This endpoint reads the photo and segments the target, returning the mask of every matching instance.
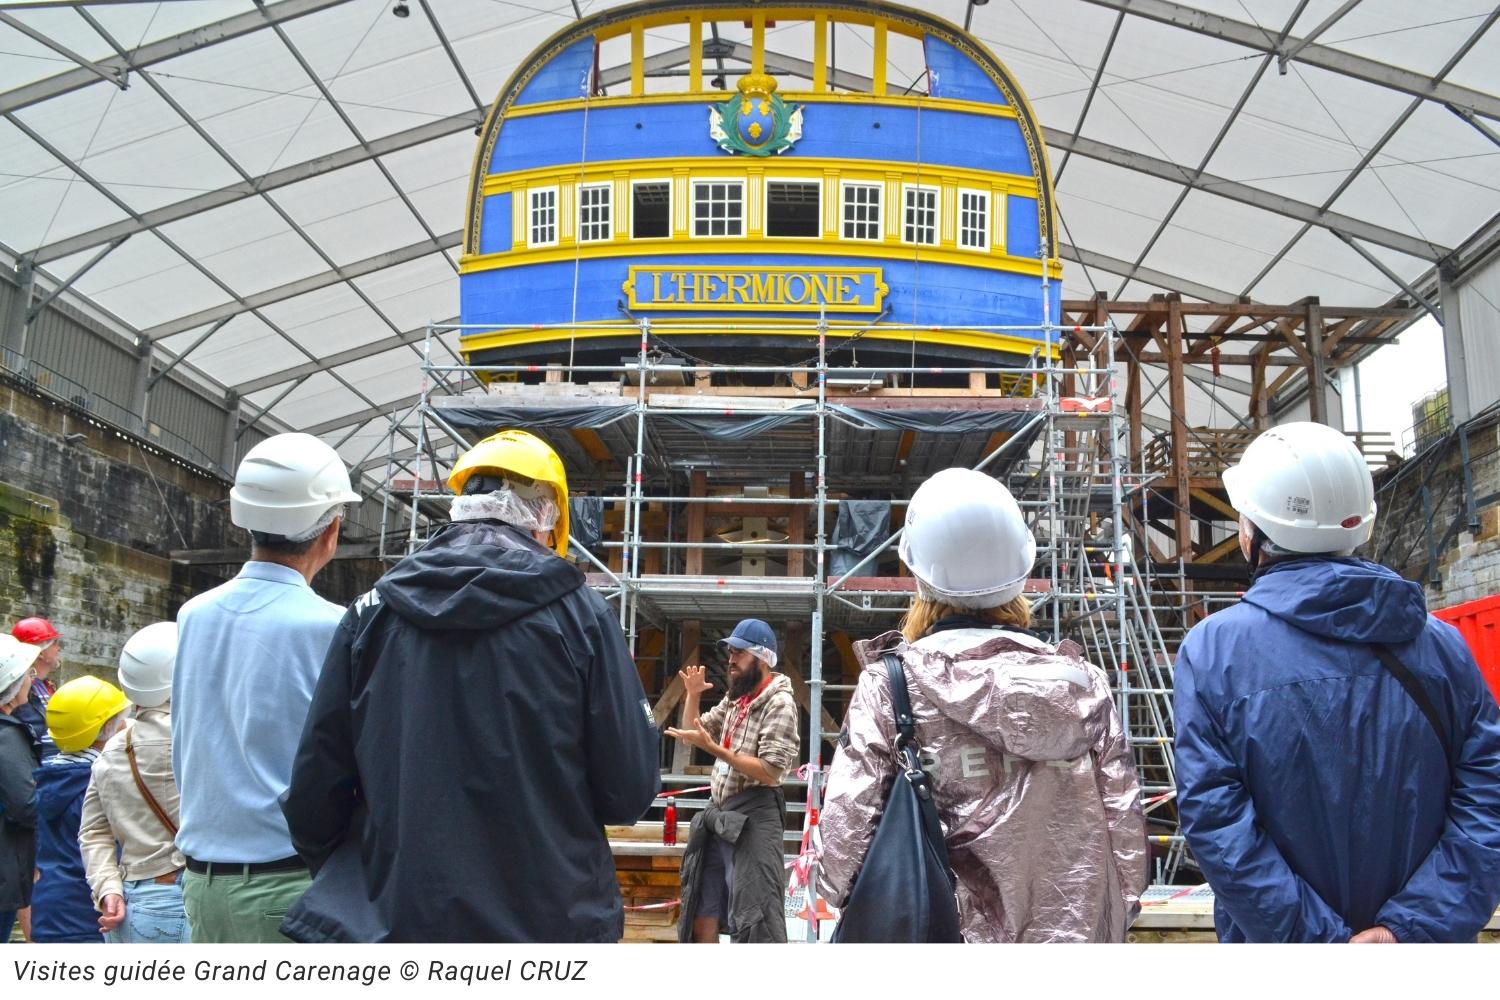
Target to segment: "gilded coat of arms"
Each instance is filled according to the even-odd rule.
[[[742,78],[737,85],[739,93],[710,108],[709,133],[721,149],[732,154],[767,156],[784,152],[801,138],[803,111],[800,105],[788,103],[776,93],[777,81],[767,74],[751,74]]]

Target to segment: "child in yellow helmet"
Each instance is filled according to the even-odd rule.
[[[39,875],[32,896],[32,936],[37,943],[98,942],[102,940],[78,842],[81,812],[93,765],[105,743],[121,728],[129,703],[124,694],[112,684],[92,676],[82,676],[59,687],[47,705],[47,725],[58,752],[35,771],[37,810],[37,868]]]

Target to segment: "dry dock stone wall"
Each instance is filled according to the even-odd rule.
[[[1372,544],[1360,554],[1375,558],[1425,586],[1429,608],[1444,608],[1500,593],[1500,425],[1493,417],[1471,428],[1468,443],[1475,523],[1471,526],[1463,481],[1462,452],[1455,438],[1450,440],[1437,456],[1406,473],[1394,487],[1378,492],[1380,508]],[[1421,490],[1425,482],[1431,514],[1430,523],[1425,513]],[[1377,484],[1388,483],[1398,470],[1392,469],[1377,476]],[[1429,556],[1429,546],[1437,551],[1435,560]]]
[[[228,521],[228,483],[142,446],[138,441],[7,384],[0,383],[0,626],[7,628],[22,616],[39,615],[49,618],[65,636],[62,679],[87,671],[113,677],[121,644],[136,628],[173,617],[187,599],[222,582],[238,570],[238,565],[190,565],[167,558],[171,550],[240,548],[249,540]],[[337,561],[320,575],[315,587],[329,599],[345,605],[371,585],[381,569],[377,560]]]

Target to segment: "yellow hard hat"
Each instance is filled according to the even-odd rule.
[[[568,485],[565,468],[560,458],[546,442],[531,433],[516,429],[507,429],[487,437],[460,456],[449,475],[448,484],[455,494],[462,495],[465,483],[476,473],[513,473],[551,486],[557,494],[559,519],[554,529],[554,550],[561,556],[567,556],[569,533]]]
[[[130,703],[122,691],[110,683],[89,674],[63,684],[49,699],[46,716],[48,731],[59,750],[63,752],[76,752],[89,747],[95,742],[102,727],[110,720],[129,707]]]

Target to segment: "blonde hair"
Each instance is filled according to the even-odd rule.
[[[988,622],[1020,628],[1029,628],[1031,623],[1031,609],[1029,601],[1023,596],[1018,596],[1010,601],[992,608],[978,609],[964,609],[919,596],[914,599],[899,627],[907,642],[914,642],[923,637],[941,619],[951,616],[964,616]]]

